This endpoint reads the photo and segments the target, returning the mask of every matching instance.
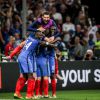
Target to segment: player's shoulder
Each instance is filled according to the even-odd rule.
[[[50,19],[51,22],[56,22],[52,19]]]

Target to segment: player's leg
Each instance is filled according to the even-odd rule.
[[[33,93],[35,86],[35,79],[33,77],[33,73],[28,73],[27,88],[26,99],[31,99],[33,97]]]
[[[27,79],[27,74],[21,73],[17,81],[14,95],[14,98],[21,98],[19,99],[23,98],[21,94],[20,93],[21,91],[25,85],[25,83]]]
[[[37,77],[35,85],[35,90],[36,94],[35,92],[37,98],[38,96],[39,98],[39,93],[41,80],[41,74],[40,61],[38,57],[37,59]]]
[[[28,70],[23,68],[28,65],[25,65],[25,62],[23,65],[23,62],[20,58],[18,61],[20,70],[20,75],[17,81],[14,95],[14,98],[22,98],[21,94],[20,93],[24,86],[27,79],[27,74],[24,73]],[[24,69],[24,70],[23,71],[23,69]]]
[[[52,97],[56,98],[56,79],[55,74],[52,73],[50,77],[51,81],[52,93]]]
[[[27,58],[28,66],[27,65],[28,69],[28,75],[27,88],[26,99],[31,99],[32,98],[34,94],[35,82],[35,78],[36,74],[35,76],[36,72],[36,67],[35,62],[36,62],[34,58],[33,59],[33,55],[31,56],[30,56]],[[34,74],[34,78],[33,76]]]
[[[53,56],[49,56],[49,64],[51,76],[50,75],[51,81],[52,93],[52,97],[54,97],[55,99],[56,95],[56,83],[55,70],[56,69],[55,64],[55,57]]]
[[[41,77],[37,77],[36,84],[35,85],[36,97],[39,97],[40,94],[39,93],[41,81]]]
[[[49,89],[48,85],[49,87],[48,83],[49,84],[48,80],[48,76],[44,76],[43,79],[43,87],[44,93],[44,97],[48,97],[48,87]]]
[[[42,59],[41,59],[43,63],[41,65],[42,74],[43,80],[43,85],[44,97],[48,97],[48,90],[49,86],[48,75],[48,64],[47,66],[48,62],[47,57],[42,57]]]
[[[43,56],[39,56],[37,59],[37,64],[39,68],[39,69],[37,68],[37,69],[38,73],[39,71],[40,70],[40,74],[42,78],[43,76],[43,83],[42,84],[43,88],[42,86],[44,93],[44,97],[48,97],[48,71],[47,62],[47,58]],[[39,76],[39,73],[38,74],[37,72],[37,76]],[[41,64],[41,62],[42,62],[42,63]]]
[[[43,97],[43,78],[42,76],[40,84],[40,88],[39,93],[40,97]]]

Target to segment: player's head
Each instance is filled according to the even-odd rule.
[[[53,26],[50,28],[51,32],[55,32],[56,31],[56,27],[54,26]]]
[[[50,29],[50,34],[53,35],[54,35],[56,31],[56,27],[54,26],[53,25]]]
[[[36,31],[35,33],[35,37],[40,39],[41,38],[45,37],[44,36],[44,34],[40,31]]]
[[[47,11],[43,13],[42,16],[43,21],[45,24],[48,23],[49,19],[50,21],[50,16],[49,11],[48,13]]]

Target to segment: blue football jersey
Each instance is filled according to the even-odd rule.
[[[31,55],[35,52],[37,48],[39,43],[40,43],[40,40],[38,39],[33,38],[29,36],[27,39],[25,44],[19,56],[22,56],[26,58],[27,56]]]

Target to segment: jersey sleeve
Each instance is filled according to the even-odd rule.
[[[12,52],[9,56],[12,58],[19,52],[21,51],[22,47],[21,46],[17,46]]]
[[[31,24],[33,25],[30,25],[27,29],[27,31],[36,32],[37,30],[37,25],[39,24],[38,21],[35,21]]]
[[[55,22],[53,20],[53,26],[57,27],[56,28],[56,31],[54,35],[53,35],[55,38],[60,36],[60,31],[59,33],[58,28]]]

